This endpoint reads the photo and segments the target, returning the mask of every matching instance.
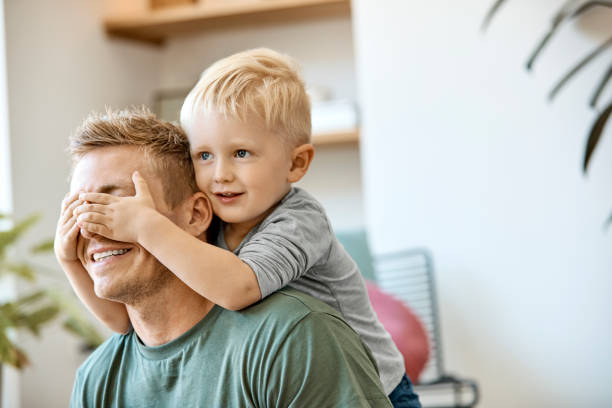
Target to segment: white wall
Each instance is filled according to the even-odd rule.
[[[103,0],[93,1],[62,0],[52,1],[10,0],[5,2],[5,16],[7,49],[11,160],[14,212],[19,218],[34,212],[42,212],[44,218],[29,236],[43,238],[53,237],[60,202],[68,187],[69,160],[65,152],[69,135],[90,111],[103,109],[107,105],[119,107],[150,102],[151,94],[159,79],[159,52],[156,48],[106,39],[101,25]],[[33,364],[21,374],[21,407],[67,407],[76,368],[84,356],[77,351],[77,341],[56,327],[45,330],[41,341],[23,334],[21,343],[28,351]],[[49,257],[42,262],[58,270],[57,281],[65,282],[53,258]],[[9,408],[19,408],[10,403]]]
[[[611,15],[600,10],[561,30],[530,75],[522,69],[529,52],[548,26],[550,17],[562,1],[508,0],[486,35],[479,34],[480,21],[493,0],[423,2],[354,0],[354,27],[359,97],[363,113],[362,156],[366,218],[376,252],[420,245],[430,247],[436,259],[447,364],[450,371],[477,378],[482,388],[482,408],[527,407],[612,407],[609,369],[612,365],[612,231],[602,231],[602,225],[612,209],[612,123],[608,125],[588,177],[581,176],[582,153],[588,131],[596,115],[586,105],[593,88],[610,63],[610,52],[579,75],[551,106],[544,101],[550,85],[583,55],[612,33]],[[609,85],[602,103],[609,103],[612,93]]]
[[[10,146],[9,139],[8,105],[6,73],[6,55],[5,38],[4,15],[4,1],[0,1],[0,213],[7,213],[11,211],[11,207],[12,195],[10,181],[10,159],[9,150]]]
[[[0,0],[0,213],[9,215],[12,211],[12,198],[10,170],[10,158],[9,151],[10,147],[9,136],[8,105],[6,73],[6,55],[5,38],[4,15],[4,1]],[[11,389],[15,389],[18,385],[18,373],[4,365],[0,369],[0,407],[7,407],[14,406],[18,398],[18,393],[12,393],[2,392],[2,390]],[[2,277],[0,280],[0,300],[9,299],[14,296],[15,288],[14,280],[9,277]],[[3,227],[9,223],[0,220],[0,226]]]
[[[160,87],[164,89],[189,88],[194,85],[203,70],[217,60],[239,51],[257,47],[268,47],[290,55],[300,63],[307,86],[328,88],[333,98],[355,100],[355,76],[351,19],[342,15],[311,20],[265,25],[256,24],[205,31],[171,39],[163,50]],[[363,217],[359,152],[357,145],[317,146],[314,160],[309,172],[300,184],[316,196],[324,205],[336,230],[363,226]]]

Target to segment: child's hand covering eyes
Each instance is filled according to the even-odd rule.
[[[86,230],[91,233],[98,234],[113,240],[125,242],[137,242],[141,223],[147,210],[155,210],[155,205],[146,181],[136,170],[131,177],[135,187],[135,195],[130,197],[122,197],[101,193],[81,193],[79,198],[84,202],[74,210],[74,215],[80,228]]]

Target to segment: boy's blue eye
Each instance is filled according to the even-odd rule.
[[[236,151],[235,156],[239,158],[245,158],[249,156],[250,156],[250,152],[246,151],[248,150],[241,149]]]
[[[208,152],[202,152],[200,155],[200,159],[203,160],[209,160],[211,158],[211,154]]]

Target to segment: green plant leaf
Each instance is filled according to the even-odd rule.
[[[33,269],[28,264],[24,263],[17,264],[5,262],[0,265],[0,275],[8,274],[12,274],[18,276],[31,282],[35,281],[35,273]]]
[[[40,334],[42,327],[60,315],[64,318],[63,325],[66,330],[80,337],[88,347],[95,347],[101,343],[103,339],[74,300],[58,291],[47,289],[35,291],[12,301],[0,303],[0,362],[22,369],[28,362],[25,352],[15,345],[10,339],[7,332],[13,329],[25,329],[36,335]],[[12,274],[22,279],[34,281],[36,276],[45,270],[46,266],[23,262],[19,262],[10,259],[11,253],[5,250],[16,242],[40,217],[36,214],[24,219],[9,229],[0,231],[0,275]],[[53,240],[47,240],[32,247],[30,251],[34,254],[53,250]],[[0,218],[7,218],[7,215],[0,214]]]
[[[38,290],[26,296],[23,296],[16,300],[17,301],[11,302],[17,307],[22,307],[28,304],[32,304],[33,303],[41,300],[45,298],[46,294],[46,290]]]
[[[53,300],[63,313],[67,317],[64,322],[64,327],[82,339],[90,347],[96,347],[102,343],[104,339],[99,333],[98,331],[91,323],[84,313],[82,308],[76,303],[73,297],[70,297],[59,291],[50,289],[47,292],[48,297]]]
[[[64,321],[63,326],[65,329],[71,332],[84,341],[88,348],[94,348],[100,345],[104,340],[100,335],[96,328],[88,322],[79,319],[74,316],[70,316]]]
[[[34,335],[39,335],[41,326],[53,319],[57,316],[60,310],[56,305],[48,305],[50,306],[45,306],[27,315],[25,315],[22,322],[24,327],[28,328]]]
[[[54,249],[54,241],[53,239],[49,239],[44,241],[37,244],[31,248],[31,252],[37,254],[35,253],[39,253],[52,252]]]
[[[22,368],[29,364],[29,361],[26,354],[20,349],[12,342],[10,340],[4,331],[0,331],[0,363],[8,364],[18,369]]]
[[[4,231],[0,231],[0,251],[4,251],[8,246],[12,244],[26,231],[34,224],[40,219],[40,214],[33,214],[18,223],[10,229]]]

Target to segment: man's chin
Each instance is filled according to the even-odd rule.
[[[98,285],[94,284],[94,291],[96,295],[100,298],[108,300],[120,302],[123,297],[118,291],[113,289],[112,287],[108,287],[104,285]]]

